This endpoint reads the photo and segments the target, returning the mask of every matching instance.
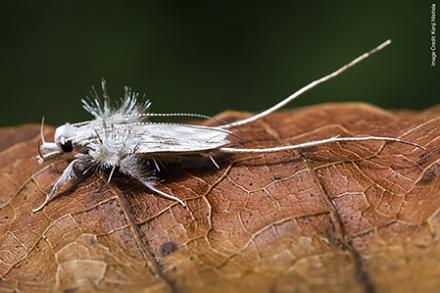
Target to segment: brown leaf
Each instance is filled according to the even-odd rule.
[[[152,195],[142,186],[120,175],[109,185],[101,174],[96,174],[53,200],[42,212],[32,214],[31,209],[37,207],[44,199],[44,194],[66,165],[65,159],[42,167],[35,161],[38,126],[25,126],[0,131],[0,237],[0,286],[3,290],[33,292],[55,291],[73,292],[77,291],[134,292],[200,291],[309,292],[320,290],[327,292],[438,292],[440,285],[440,137],[440,107],[421,112],[404,111],[389,112],[363,104],[329,104],[274,114],[269,118],[235,131],[245,146],[258,147],[294,143],[337,135],[375,135],[400,137],[428,147],[428,152],[397,143],[366,142],[325,145],[301,151],[262,155],[236,155],[220,159],[222,169],[217,171],[207,160],[193,160],[168,166],[168,177],[159,187],[186,200],[189,210],[162,198]],[[245,115],[231,112],[223,115],[218,119],[231,121]]]

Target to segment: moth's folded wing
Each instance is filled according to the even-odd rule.
[[[125,142],[129,141],[130,146],[126,146],[127,151],[135,151],[138,153],[187,153],[205,151],[215,149],[224,146],[231,142],[226,138],[230,135],[229,131],[213,127],[182,124],[160,123],[143,123],[145,124],[130,125],[130,128],[123,131],[126,133],[127,138]],[[117,129],[118,132],[123,129]],[[124,138],[124,135],[119,136]]]

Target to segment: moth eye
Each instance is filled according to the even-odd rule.
[[[62,148],[63,152],[71,152],[73,150],[73,146],[71,141],[69,140],[68,140],[64,141],[64,142],[60,144],[61,146],[61,150]]]

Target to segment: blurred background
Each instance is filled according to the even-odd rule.
[[[106,78],[110,96],[116,98],[122,96],[124,84],[146,94],[153,102],[153,112],[197,112],[213,115],[228,109],[248,111],[258,111],[272,105],[307,83],[324,75],[389,38],[394,41],[390,47],[337,78],[311,91],[289,107],[296,107],[327,102],[363,101],[387,108],[424,109],[440,102],[439,65],[431,68],[430,35],[431,1],[363,1],[361,6],[353,1],[273,1],[262,3],[255,1],[106,1],[9,1],[1,4],[0,82],[1,88],[0,126],[40,122],[42,116],[46,116],[47,123],[54,125],[88,119],[88,114],[81,109],[80,99],[87,95],[92,85],[99,86],[102,77]]]

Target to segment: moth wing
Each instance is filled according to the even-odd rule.
[[[126,143],[129,142],[130,146],[126,146],[127,151],[134,151],[137,153],[185,153],[206,151],[219,148],[231,142],[227,139],[231,132],[220,128],[183,124],[157,123],[144,123],[140,124],[134,124],[123,127],[115,125],[114,131],[122,131],[126,134],[117,135],[121,137],[127,136]]]

